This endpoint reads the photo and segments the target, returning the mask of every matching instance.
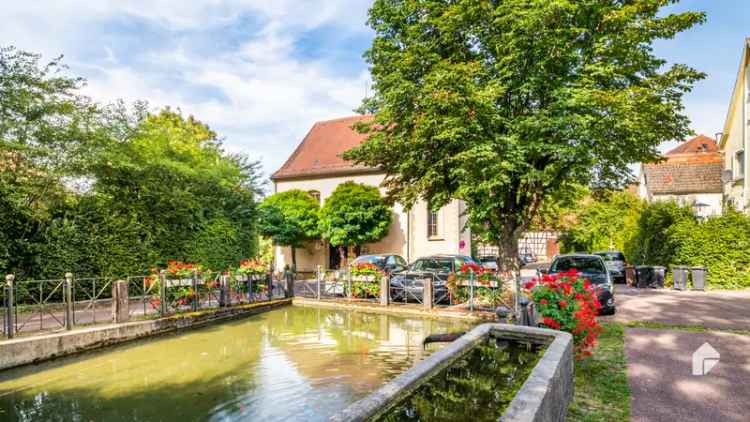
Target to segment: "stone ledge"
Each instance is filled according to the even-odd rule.
[[[215,310],[208,310],[174,315],[158,319],[90,327],[83,329],[29,337],[24,337],[0,342],[0,370],[2,370],[78,353],[110,345],[174,331],[204,326],[211,323],[249,316],[292,303],[291,298],[237,306]]]
[[[440,371],[449,366],[489,335],[504,338],[522,340],[537,343],[548,344],[546,351],[510,404],[501,418],[503,422],[530,422],[565,421],[568,405],[573,396],[574,380],[573,345],[572,336],[568,333],[532,327],[515,326],[503,324],[482,324],[410,369],[368,396],[356,402],[332,417],[330,421],[365,421],[384,413],[400,399],[413,391]]]
[[[296,306],[306,306],[333,309],[340,309],[371,313],[386,314],[400,316],[412,316],[421,318],[444,319],[462,319],[474,321],[480,321],[495,320],[496,316],[493,312],[454,310],[449,310],[445,308],[436,307],[431,311],[424,310],[421,305],[404,305],[400,304],[385,306],[375,303],[366,303],[354,301],[338,300],[318,300],[299,297],[295,297],[292,303]]]

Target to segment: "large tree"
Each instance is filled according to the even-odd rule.
[[[377,35],[365,56],[371,67],[374,94],[363,103],[363,109],[376,113],[373,120],[359,128],[369,134],[368,140],[345,156],[359,163],[381,168],[388,174],[385,183],[389,197],[409,206],[422,197],[438,207],[455,198],[466,200],[471,227],[482,227],[487,238],[501,245],[500,269],[517,270],[517,241],[547,197],[563,194],[574,183],[601,186],[617,185],[629,176],[629,163],[657,160],[659,143],[684,138],[689,132],[689,122],[683,111],[682,97],[703,74],[684,65],[669,65],[652,53],[652,41],[671,37],[705,20],[703,13],[662,13],[661,7],[677,1],[665,0],[376,0],[369,12],[369,23]]]
[[[260,219],[259,224],[260,234],[271,239],[274,245],[291,247],[293,267],[296,271],[296,248],[300,247],[307,241],[319,237],[318,221],[319,205],[318,201],[307,192],[298,189],[294,189],[270,195],[259,206]]]
[[[320,222],[321,236],[333,246],[338,248],[343,262],[345,262],[345,250],[380,240],[388,234],[392,219],[392,212],[381,196],[377,187],[351,182],[340,183],[326,201],[320,213]]]

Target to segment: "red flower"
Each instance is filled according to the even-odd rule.
[[[538,302],[542,305],[547,305],[548,303],[547,299],[542,299]]]
[[[553,319],[549,317],[545,317],[543,320],[543,323],[547,326],[553,329],[559,329],[561,326],[558,322]]]
[[[567,308],[567,301],[563,300],[560,300],[558,303],[560,307],[560,308],[564,309]]]

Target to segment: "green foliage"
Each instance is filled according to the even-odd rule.
[[[703,74],[683,65],[670,65],[654,55],[651,45],[655,40],[669,38],[706,20],[703,13],[691,12],[662,16],[663,0],[644,0],[636,2],[553,0],[507,0],[407,1],[375,0],[369,14],[369,24],[375,31],[375,40],[365,56],[372,69],[373,94],[361,108],[375,113],[373,120],[359,126],[370,138],[344,156],[367,166],[382,168],[388,175],[385,184],[390,198],[409,206],[422,197],[438,208],[455,198],[466,201],[471,227],[483,227],[487,238],[501,245],[501,267],[517,267],[517,239],[535,218],[543,201],[568,192],[572,185],[612,186],[623,183],[629,175],[628,164],[656,160],[659,155],[657,148],[664,141],[684,138],[689,132],[689,121],[683,112],[682,97]]]
[[[0,272],[16,272],[20,278],[59,278],[65,272],[72,271],[78,276],[122,276],[142,273],[171,259],[199,263],[220,269],[236,264],[239,259],[253,256],[257,250],[256,210],[255,197],[258,193],[258,163],[223,152],[218,135],[201,122],[168,109],[151,114],[144,103],[136,103],[131,111],[120,102],[109,106],[94,104],[78,93],[83,79],[68,76],[59,59],[40,66],[39,56],[9,48],[0,48],[0,224]]]
[[[697,224],[688,219],[684,219],[674,224],[669,230],[670,244],[675,246],[672,258],[670,262],[675,265],[707,266],[709,274],[709,287],[714,288],[727,288],[734,289],[750,287],[750,217],[735,211],[730,211],[725,215],[710,218],[703,223]]]
[[[563,232],[560,239],[562,252],[589,252],[614,249],[622,251],[630,249],[633,244],[638,233],[639,220],[646,204],[634,194],[626,191],[606,191],[584,198],[574,209],[572,215],[573,220]],[[627,258],[632,261],[631,257]]]
[[[644,209],[638,223],[638,232],[633,243],[628,246],[625,251],[627,256],[631,258],[634,263],[646,265],[660,265],[665,266],[673,262],[674,254],[678,246],[672,232],[672,227],[679,223],[689,224],[690,226],[697,227],[697,223],[690,206],[681,206],[673,201],[652,203]]]
[[[270,195],[260,204],[259,209],[260,218],[259,229],[262,235],[270,238],[275,245],[298,247],[308,240],[319,237],[318,220],[319,204],[310,194],[301,190],[295,189]]]
[[[385,203],[376,187],[350,182],[346,182],[337,186],[331,196],[327,198],[320,214],[320,229],[322,237],[335,246],[355,246],[378,241],[386,236],[390,227],[392,219],[392,211]]]

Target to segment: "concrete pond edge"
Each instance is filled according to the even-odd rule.
[[[385,306],[378,304],[366,304],[353,301],[349,302],[344,299],[323,300],[295,297],[293,301],[293,306],[299,306],[340,310],[344,310],[367,313],[382,314],[407,317],[413,317],[444,320],[460,320],[480,322],[485,321],[495,320],[496,316],[494,312],[473,311],[463,310],[457,311],[445,310],[437,308],[430,311],[399,305],[393,305]]]
[[[12,339],[0,342],[0,371],[8,369],[92,350],[108,346],[166,333],[200,327],[207,325],[257,314],[292,304],[291,298],[271,301],[167,316],[163,318],[91,327],[69,331]]]
[[[476,345],[490,335],[501,339],[516,340],[547,345],[545,352],[511,402],[500,420],[506,422],[521,422],[564,421],[574,390],[574,367],[573,338],[569,333],[539,328],[493,323],[480,325],[394,379],[366,397],[352,404],[332,417],[330,421],[366,421],[383,414],[403,398],[443,369],[449,366],[471,350]]]

